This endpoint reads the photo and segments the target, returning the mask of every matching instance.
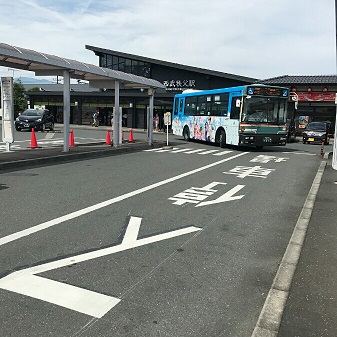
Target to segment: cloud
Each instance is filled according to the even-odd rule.
[[[22,0],[2,5],[0,25],[4,40],[1,42],[98,65],[98,58],[92,52],[85,49],[86,44],[162,60],[251,77],[266,78],[287,74],[309,75],[332,74],[336,72],[335,8],[332,0],[323,0],[311,2],[304,0],[285,0],[281,1],[259,0],[226,0],[215,2],[200,0],[113,0],[59,0]],[[8,73],[8,69],[0,68],[0,74]]]

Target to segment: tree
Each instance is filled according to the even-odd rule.
[[[26,100],[25,89],[20,80],[18,80],[14,82],[13,86],[14,106],[14,115],[17,116],[19,112],[25,110],[26,108],[27,102]]]
[[[27,90],[29,92],[35,92],[40,91],[40,88],[38,87],[33,87]]]

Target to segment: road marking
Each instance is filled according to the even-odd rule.
[[[143,150],[143,151],[160,153],[167,152],[175,154],[177,153],[190,154],[206,155],[209,154],[216,156],[220,156],[228,154],[234,151],[229,150],[225,150],[223,151],[215,150],[196,149],[186,148],[180,148],[174,147],[171,149],[167,149],[159,148]]]
[[[301,152],[283,152],[281,153],[289,154],[304,155],[312,156],[316,156],[318,154],[313,153]]]
[[[55,133],[53,132],[48,132],[45,137],[45,139],[52,139],[55,135]]]
[[[213,153],[218,152],[218,150],[208,150],[201,153],[197,153],[199,154],[202,155],[211,154],[215,154]]]
[[[217,156],[219,156],[227,154],[233,152],[230,150],[223,150],[225,151],[220,151],[222,152],[212,154],[212,155]]]
[[[243,152],[238,154],[207,165],[184,173],[178,175],[133,191],[127,193],[91,206],[73,212],[51,220],[26,229],[0,238],[0,246],[21,238],[53,226],[89,213],[113,204],[124,200],[159,187],[183,178],[221,164],[249,153],[250,152]]]
[[[51,303],[79,312],[98,318],[103,316],[122,300],[115,297],[109,296],[74,286],[35,275],[36,274],[75,264],[127,250],[156,242],[203,230],[197,227],[192,226],[153,236],[141,239],[137,239],[142,218],[136,217],[130,217],[129,223],[125,234],[121,244],[62,259],[47,263],[17,271],[10,274],[0,280],[0,288]]]
[[[21,147],[20,145],[10,144],[10,151],[14,150],[18,150],[22,148]],[[6,152],[6,150],[7,146],[5,145],[0,145],[0,151],[2,152]]]
[[[201,149],[195,149],[190,151],[184,152],[187,154],[192,154],[197,153],[205,150]]]
[[[202,206],[226,202],[240,199],[244,197],[244,195],[234,196],[234,194],[235,194],[245,187],[245,185],[237,185],[227,192],[218,198],[214,200],[206,201],[202,202],[195,206],[196,207],[200,207]]]
[[[190,150],[194,150],[191,148],[185,148],[181,149],[175,150],[172,151],[171,149],[170,153],[178,153],[185,152]]]
[[[98,293],[67,284],[34,275],[30,275],[18,276],[11,274],[12,277],[7,277],[0,281],[0,287],[5,290],[11,291],[17,293],[34,298],[60,306],[94,317],[99,318],[106,314],[112,308],[120,302],[120,299]]]

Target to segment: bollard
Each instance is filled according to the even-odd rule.
[[[321,146],[321,153],[320,153],[323,158],[324,154],[324,141],[322,141]]]

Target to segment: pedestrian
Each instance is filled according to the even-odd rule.
[[[159,116],[157,113],[154,118],[155,126],[155,131],[159,131]]]
[[[98,127],[99,126],[98,117],[98,111],[94,112],[92,116],[93,118],[93,122],[92,126]]]

